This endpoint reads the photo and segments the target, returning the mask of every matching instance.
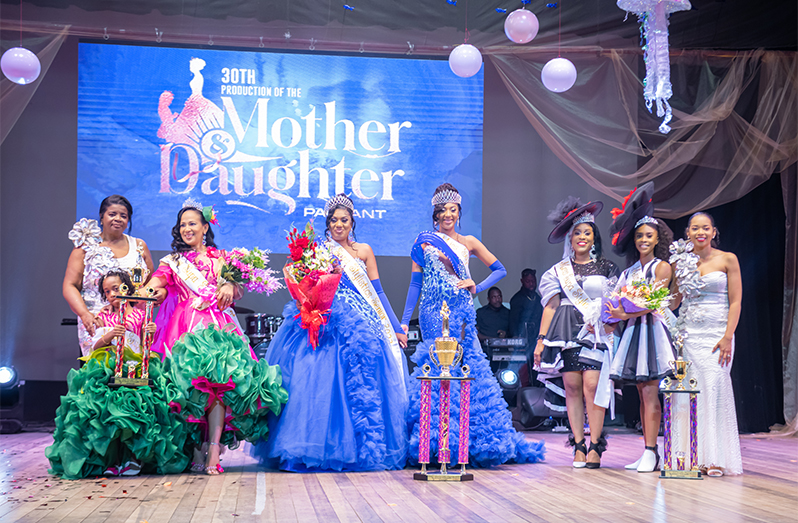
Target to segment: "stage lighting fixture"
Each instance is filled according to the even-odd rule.
[[[498,379],[500,384],[503,389],[513,389],[518,388],[519,384],[519,379],[518,375],[514,370],[508,369],[503,369],[498,372]]]
[[[14,433],[19,432],[22,428],[22,403],[20,400],[20,382],[16,370],[10,366],[2,366],[0,369],[0,433]]]
[[[511,369],[499,369],[495,375],[497,380],[502,390],[503,396],[508,405],[511,409],[515,407],[515,400],[517,393],[520,388],[520,380],[517,372]]]
[[[2,366],[0,369],[0,387],[10,387],[15,385],[18,380],[17,374],[14,368],[6,366]]]

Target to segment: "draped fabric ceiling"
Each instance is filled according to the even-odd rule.
[[[512,44],[503,33],[504,14],[495,9],[515,10],[521,2],[447,0],[347,0],[348,10],[342,2],[215,0],[36,0],[0,1],[0,37],[3,49],[22,43],[39,54],[44,73],[67,35],[120,41],[303,50],[360,52],[444,57],[466,38],[494,64],[517,105],[553,152],[591,186],[619,202],[633,186],[653,180],[657,189],[654,200],[658,216],[673,218],[738,199],[777,173],[781,174],[787,224],[783,337],[785,419],[793,420],[798,412],[798,334],[795,301],[798,266],[798,187],[794,175],[798,152],[798,66],[796,21],[798,5],[794,2],[693,1],[694,10],[672,14],[670,32],[674,119],[670,135],[657,133],[658,119],[647,112],[642,99],[643,68],[638,21],[617,8],[613,0],[565,1],[550,9],[543,0],[536,0],[527,6],[540,18],[540,32],[534,41],[524,46]],[[577,65],[578,83],[565,94],[552,94],[541,85],[540,69],[559,52]],[[3,116],[0,127],[0,143],[28,102],[37,85],[18,87],[3,78],[0,89]],[[631,155],[637,159],[638,171],[628,172],[613,161]]]

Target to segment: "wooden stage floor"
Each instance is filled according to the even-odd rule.
[[[623,469],[624,464],[638,456],[643,442],[637,434],[612,433],[600,470],[572,469],[570,451],[563,446],[564,434],[528,433],[527,437],[547,440],[547,462],[527,465],[507,465],[489,470],[476,470],[474,482],[441,484],[413,481],[412,470],[365,473],[295,474],[261,470],[241,449],[224,455],[225,474],[215,477],[191,474],[65,481],[48,475],[44,449],[53,440],[50,433],[24,433],[0,436],[0,522],[139,522],[360,521],[400,521],[417,523],[437,521],[544,522],[749,522],[798,522],[798,438],[762,439],[743,437],[742,446],[745,474],[737,477],[707,478],[702,481],[659,479],[657,474],[641,474]]]

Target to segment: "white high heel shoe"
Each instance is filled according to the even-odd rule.
[[[644,453],[643,455],[640,456],[635,462],[625,465],[624,469],[629,470],[637,470],[638,466],[639,466],[641,461],[642,461]]]
[[[658,448],[656,445],[653,447],[646,446],[644,453],[637,468],[637,472],[644,473],[653,472],[659,469],[660,459],[658,452]]]

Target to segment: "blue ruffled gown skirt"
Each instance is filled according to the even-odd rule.
[[[283,375],[283,385],[289,392],[288,402],[279,417],[273,417],[269,440],[255,445],[253,455],[265,466],[294,472],[317,471],[365,471],[403,468],[408,448],[404,422],[408,404],[403,386],[404,374],[397,370],[388,346],[356,311],[336,294],[327,324],[322,327],[318,347],[314,350],[308,342],[308,333],[294,317],[298,312],[294,302],[287,303],[283,313],[285,320],[271,344],[265,359],[272,365],[280,364]]]

